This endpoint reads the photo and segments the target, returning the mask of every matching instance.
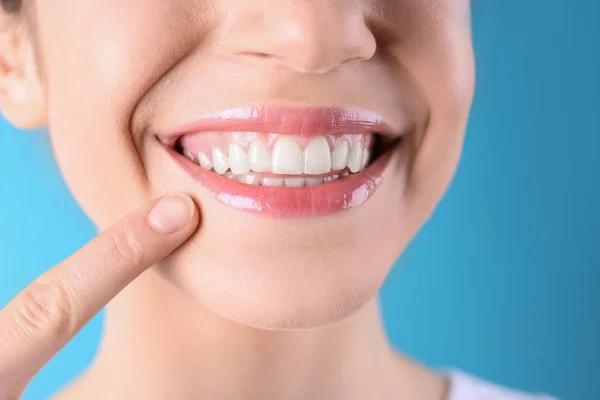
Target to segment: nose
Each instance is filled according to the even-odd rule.
[[[223,39],[228,52],[233,55],[250,57],[256,60],[274,62],[302,73],[326,73],[350,61],[371,59],[376,50],[376,39],[365,23],[364,16],[356,0],[234,0],[226,20]]]

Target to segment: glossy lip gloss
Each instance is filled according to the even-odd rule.
[[[165,132],[159,132],[157,136],[178,165],[222,203],[236,209],[276,217],[293,217],[322,216],[362,205],[371,197],[384,178],[384,173],[391,157],[391,151],[386,151],[362,172],[316,186],[299,188],[255,186],[245,184],[234,181],[200,167],[176,151],[173,146],[177,139],[187,134],[200,134],[204,131],[238,131],[310,136],[326,134],[378,134],[392,138],[401,137],[380,116],[372,112],[357,108],[295,108],[256,106],[249,106],[207,114],[195,121]]]

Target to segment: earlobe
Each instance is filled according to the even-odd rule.
[[[43,89],[37,71],[32,42],[24,28],[20,26],[3,27],[0,33],[0,108],[5,119],[15,126],[21,129],[31,129],[40,127],[45,125],[47,121]]]

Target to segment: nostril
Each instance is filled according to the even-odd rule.
[[[353,63],[371,59],[376,49],[376,41],[372,32],[366,24],[363,12],[358,5],[350,5],[347,1],[323,2],[316,1],[271,2],[267,8],[253,5],[258,2],[246,2],[230,16],[221,35],[224,50],[231,56],[241,56],[248,59],[271,62],[300,73],[326,73],[349,62]]]

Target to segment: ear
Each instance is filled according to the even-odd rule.
[[[43,88],[38,74],[34,49],[34,44],[31,37],[25,28],[24,21],[18,20],[19,16],[5,15],[0,15],[0,108],[5,118],[16,127],[23,129],[37,128],[47,124],[46,106]]]

